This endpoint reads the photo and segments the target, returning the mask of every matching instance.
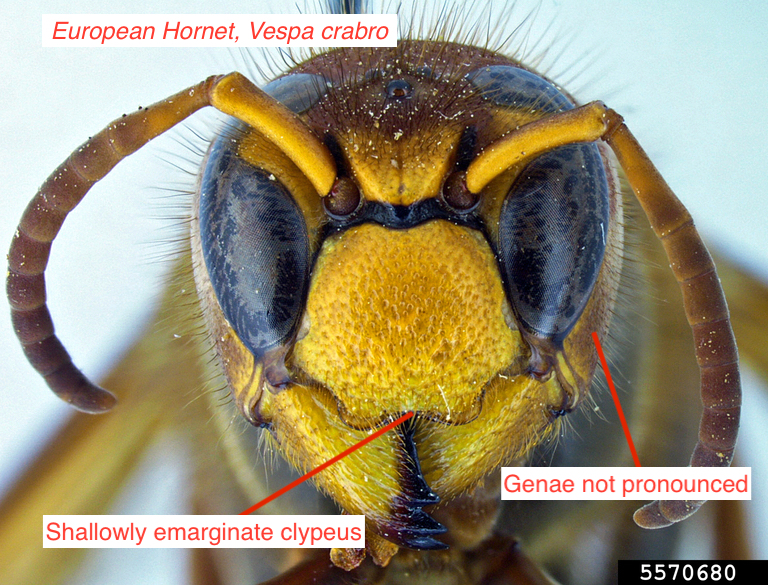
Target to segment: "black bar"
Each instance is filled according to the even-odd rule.
[[[768,560],[714,561],[656,560],[618,560],[618,585],[651,585],[664,584],[687,585],[710,584],[725,585],[755,583],[768,581]]]

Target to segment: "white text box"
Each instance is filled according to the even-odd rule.
[[[257,516],[215,515],[44,515],[43,520],[43,548],[307,548],[365,548],[365,518],[361,515],[269,515]]]
[[[395,47],[397,43],[397,14],[371,15],[287,14],[248,15],[224,15],[86,14],[42,15],[42,47],[317,47]]]
[[[751,500],[752,483],[750,467],[604,467],[503,467],[502,472],[501,499],[512,500],[637,500],[655,499],[676,500]]]

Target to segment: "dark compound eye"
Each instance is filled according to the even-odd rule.
[[[569,333],[582,313],[594,287],[603,260],[609,213],[609,189],[599,150],[593,143],[559,147],[537,158],[524,169],[513,185],[502,207],[499,228],[499,254],[508,294],[522,327],[527,331],[560,343]]]
[[[522,110],[552,113],[573,109],[574,105],[556,86],[540,76],[521,68],[510,66],[499,65],[486,67],[472,72],[465,77],[479,91],[482,96],[497,105]]]
[[[310,262],[309,242],[306,224],[300,209],[284,186],[267,172],[251,165],[235,155],[229,139],[220,138],[213,148],[203,175],[200,202],[200,229],[203,254],[210,280],[224,315],[243,343],[258,360],[268,351],[288,343],[294,334],[301,315],[308,285]]]
[[[609,210],[609,189],[599,150],[593,143],[560,147],[537,158],[526,167],[514,183],[501,209],[499,229],[499,254],[507,292],[521,326],[530,333],[561,343],[581,315],[593,290],[604,256]],[[522,68],[510,66],[489,66],[472,72],[466,77],[483,97],[497,105],[517,110],[556,113],[575,108],[571,100],[549,81]]]
[[[329,80],[319,75],[303,73],[298,73],[280,77],[262,87],[265,92],[283,104],[296,114],[304,113],[318,103],[327,92],[329,87]]]

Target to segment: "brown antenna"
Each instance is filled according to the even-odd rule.
[[[203,107],[210,105],[252,126],[277,145],[305,174],[323,197],[330,192],[336,178],[335,162],[327,148],[290,110],[256,87],[238,72],[223,76],[214,76],[169,98],[114,121],[70,155],[43,184],[24,212],[12,242],[8,257],[7,293],[11,309],[13,327],[31,364],[44,378],[55,394],[78,409],[89,413],[100,413],[111,409],[116,401],[114,395],[90,382],[74,364],[56,334],[46,301],[45,272],[52,244],[69,212],[75,208],[93,185],[107,175],[118,162]]]
[[[602,139],[613,149],[641,206],[649,219],[652,228],[663,244],[673,272],[681,287],[686,315],[693,332],[697,359],[701,374],[701,397],[704,408],[700,422],[699,437],[689,465],[708,467],[730,466],[738,433],[741,404],[741,390],[737,349],[724,294],[712,259],[694,226],[691,216],[669,187],[619,115],[600,102],[592,103],[530,123],[492,143],[468,166],[465,186],[475,194],[507,168],[564,144]],[[655,501],[639,509],[634,516],[636,523],[644,528],[660,528],[682,520],[695,512],[704,502],[689,501]]]
[[[741,389],[737,349],[724,294],[712,258],[697,231],[689,212],[677,198],[618,114],[610,109],[607,114],[609,128],[603,138],[613,149],[637,198],[648,218],[652,228],[663,244],[673,272],[681,288],[686,316],[693,332],[697,360],[701,373],[701,398],[704,408],[700,422],[699,437],[690,461],[692,467],[725,467],[731,464],[738,434],[741,404]],[[635,523],[646,528],[659,528],[687,518],[701,506],[702,501],[652,501],[634,514]]]

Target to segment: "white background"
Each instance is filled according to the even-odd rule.
[[[710,0],[686,1],[522,0],[514,7],[514,24],[538,4],[538,14],[526,45],[530,47],[552,21],[550,32],[571,40],[550,72],[563,84],[575,75],[575,94],[582,102],[601,98],[622,114],[680,198],[685,202],[709,243],[768,277],[768,227],[766,223],[766,124],[768,120],[768,6],[760,0],[733,2]],[[3,76],[3,102],[0,108],[0,210],[0,247],[7,246],[25,205],[48,174],[80,143],[119,115],[158,100],[213,74],[243,68],[244,56],[236,51],[197,49],[41,49],[40,26],[42,13],[97,13],[106,10],[103,2],[70,1],[5,4],[0,9],[0,66]],[[168,164],[196,158],[180,145],[191,135],[180,131],[124,163],[72,213],[55,244],[48,273],[50,305],[59,334],[77,363],[93,378],[101,375],[147,316],[152,299],[160,289],[164,264],[156,259],[168,249],[157,243],[174,237],[160,218],[174,214],[174,200],[162,189],[189,186],[191,180]],[[8,312],[0,310],[0,490],[67,411],[28,366],[10,330]],[[109,8],[116,13],[209,13],[209,4],[192,0],[160,2],[113,2]],[[750,417],[742,436],[742,454],[764,451],[768,419],[753,406],[758,398],[749,393],[746,411]],[[259,1],[218,3],[216,13],[258,13],[280,10]],[[753,464],[756,499],[765,499],[766,467]],[[550,56],[560,53],[564,44],[556,42]],[[197,121],[194,127],[205,131],[211,123]]]

